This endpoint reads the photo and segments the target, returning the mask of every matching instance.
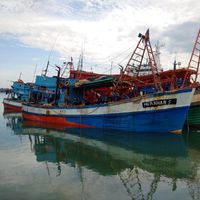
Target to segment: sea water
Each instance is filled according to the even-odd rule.
[[[2,102],[0,105],[0,199],[30,200],[34,199],[51,200],[73,199],[74,200],[105,200],[156,199],[161,200],[179,199],[183,200],[194,199],[199,199],[200,195],[200,130],[186,127],[183,134],[146,134],[128,133],[110,130],[92,129],[75,129],[47,124],[41,124],[29,121],[23,121],[20,113],[8,113],[4,112]],[[5,94],[0,94],[1,103]]]

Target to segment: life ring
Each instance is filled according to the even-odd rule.
[[[63,81],[65,82],[60,82],[59,84],[59,88],[63,88],[68,86],[69,84],[69,82],[67,81]]]
[[[67,87],[69,85],[69,81],[65,81],[65,86]]]
[[[65,86],[63,82],[60,82],[59,84],[59,88],[63,88]]]

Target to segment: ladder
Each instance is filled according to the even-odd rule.
[[[119,173],[119,177],[128,194],[132,200],[145,200],[145,198],[142,189],[142,185],[139,178],[139,173],[137,167],[135,167],[132,169],[129,168],[124,171]]]
[[[192,78],[193,83],[196,83],[198,75],[198,72],[200,64],[200,29],[199,29],[196,39],[193,49],[190,60],[189,59],[189,63],[188,66],[187,71],[183,80],[182,87],[183,87],[190,81],[189,70],[193,70],[194,72],[194,74]]]
[[[128,62],[124,70],[129,76],[132,72],[134,77],[138,77],[140,72],[144,57],[146,51],[148,56],[149,65],[151,69],[155,86],[158,91],[162,91],[162,87],[160,82],[160,78],[158,73],[157,66],[153,52],[150,41],[149,33],[149,28],[144,35],[143,36],[140,32],[138,36],[140,39],[137,45]]]

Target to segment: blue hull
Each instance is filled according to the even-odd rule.
[[[67,121],[74,122],[74,123],[88,125],[99,128],[114,129],[130,131],[135,132],[149,132],[153,133],[170,132],[174,132],[182,130],[186,117],[189,108],[188,106],[186,107],[174,108],[172,109],[158,110],[142,112],[130,113],[117,114],[103,115],[84,115],[80,117],[81,116],[66,116]]]

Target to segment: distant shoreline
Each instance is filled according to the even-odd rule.
[[[0,88],[0,93],[2,93],[11,92],[12,90],[13,89],[5,88]]]

